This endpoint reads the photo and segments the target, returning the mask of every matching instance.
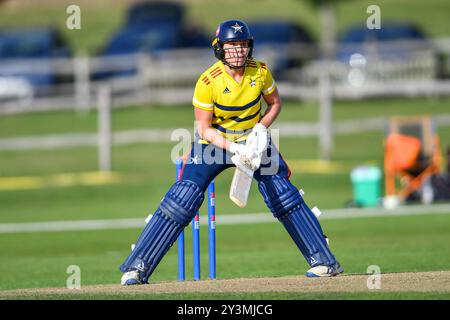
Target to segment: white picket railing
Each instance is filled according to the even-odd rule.
[[[111,89],[113,107],[136,105],[190,103],[195,83],[202,72],[215,61],[212,50],[206,49],[185,49],[162,52],[153,55],[141,54],[126,55],[111,57],[92,57],[82,56],[71,59],[39,60],[0,60],[0,103],[0,114],[6,114],[52,110],[86,110],[95,106],[98,88],[106,83]],[[436,72],[446,73],[450,77],[450,38],[444,38],[428,42],[399,41],[381,45],[364,47],[349,45],[338,47],[338,57],[352,52],[365,51],[354,57],[353,61],[339,60],[327,62],[331,81],[333,98],[338,99],[357,99],[367,97],[387,96],[434,95],[450,95],[449,80],[438,79]],[[264,60],[274,72],[285,62],[293,65],[276,76],[281,93],[286,99],[301,100],[319,100],[319,74],[324,62],[317,60],[317,47],[301,44],[293,46],[262,47],[255,49],[255,58]],[[36,74],[52,73],[66,80],[56,85],[48,87],[34,88],[14,75],[19,73]],[[102,73],[120,73],[134,70],[130,76],[118,76],[106,79],[97,77]]]

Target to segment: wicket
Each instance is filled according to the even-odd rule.
[[[216,257],[215,224],[215,190],[214,181],[211,181],[208,187],[208,227],[209,249],[208,251],[209,255],[209,279],[216,279]],[[193,253],[193,277],[196,282],[201,279],[200,257],[200,226],[199,211],[192,220],[192,231]],[[185,243],[184,230],[177,239],[178,253],[178,281],[186,281],[185,268]],[[183,159],[179,158],[176,161],[176,179],[180,181],[183,163]]]

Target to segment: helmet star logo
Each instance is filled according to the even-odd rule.
[[[234,33],[237,33],[238,31],[242,33],[243,32],[242,30],[243,26],[238,24],[237,21],[234,26],[232,26],[230,27],[234,29]]]

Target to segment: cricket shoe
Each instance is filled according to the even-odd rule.
[[[122,276],[121,280],[121,284],[124,286],[135,285],[143,284],[144,283],[141,278],[140,275],[139,271],[135,270],[133,270],[131,271],[125,272]]]
[[[308,277],[331,277],[335,276],[344,272],[344,269],[339,265],[341,264],[337,263],[333,266],[320,265],[309,269],[306,273],[307,278]]]

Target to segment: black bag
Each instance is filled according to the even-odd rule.
[[[434,199],[435,201],[444,200],[450,200],[450,179],[449,174],[443,174],[441,175],[435,175],[431,177],[431,182],[433,189]]]

